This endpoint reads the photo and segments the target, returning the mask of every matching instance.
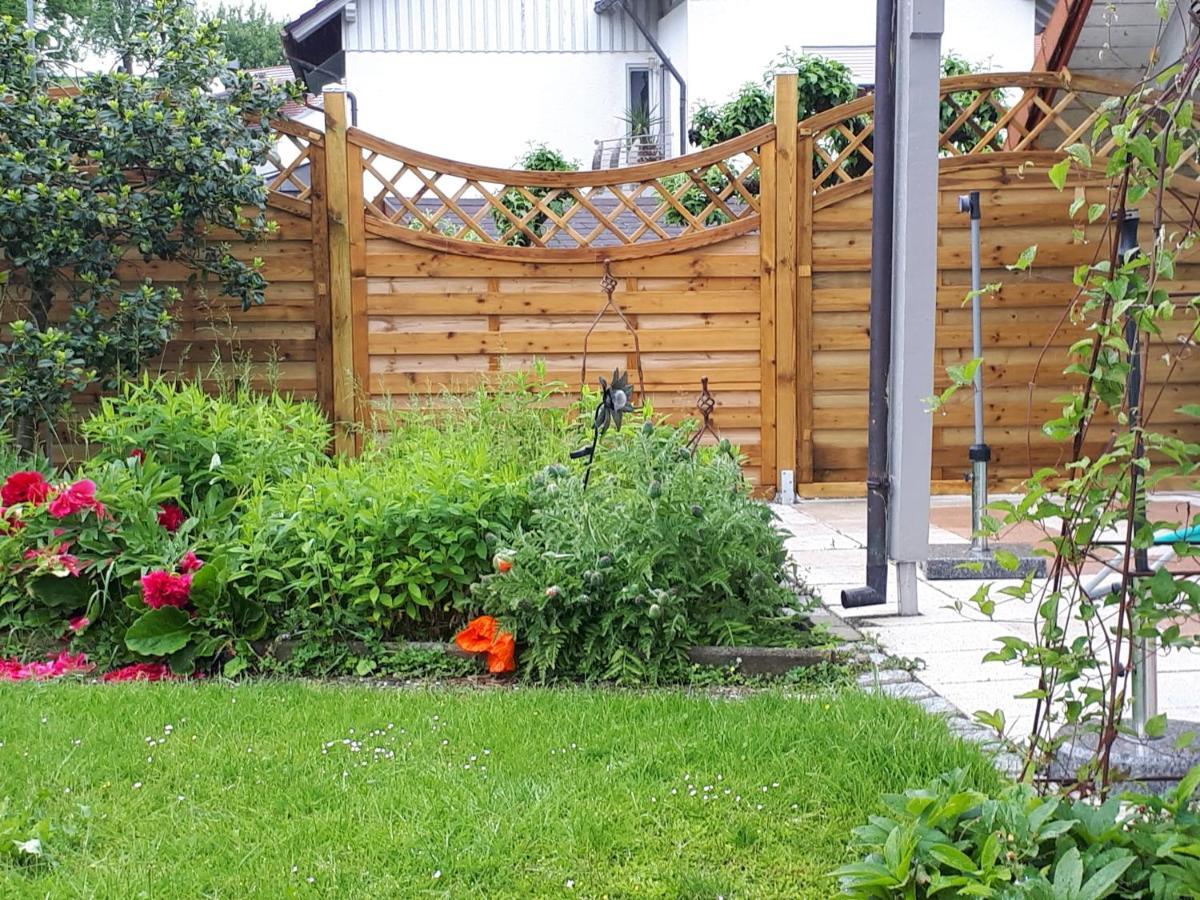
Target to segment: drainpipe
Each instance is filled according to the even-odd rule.
[[[895,155],[895,84],[894,57],[896,0],[877,0],[875,61],[874,152],[872,203],[872,229],[869,328],[869,404],[867,470],[867,550],[866,585],[843,590],[841,595],[842,607],[851,608],[886,603],[888,575],[887,551],[888,489],[888,387],[891,365],[894,219],[893,206]]]
[[[633,22],[666,68],[678,83],[680,92],[679,101],[679,129],[680,155],[685,155],[687,146],[687,134],[686,119],[687,99],[686,82],[678,70],[631,6],[628,0],[620,0],[621,7]]]

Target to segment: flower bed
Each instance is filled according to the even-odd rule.
[[[561,464],[585,437],[570,414],[547,403],[553,393],[522,378],[443,411],[400,414],[390,442],[373,445],[353,461],[326,456],[329,429],[309,405],[243,393],[215,399],[196,388],[144,382],[109,400],[84,427],[96,453],[74,474],[29,468],[4,473],[0,504],[0,638],[16,649],[10,669],[32,673],[28,659],[69,650],[104,671],[148,678],[218,671],[230,677],[251,667],[297,672],[370,671],[372,655],[390,641],[460,639],[477,650],[489,670],[545,681],[560,678],[638,682],[677,680],[689,667],[694,645],[804,644],[813,638],[779,611],[797,605],[795,583],[769,510],[750,498],[732,446],[688,450],[689,430],[641,420],[606,436],[588,486],[578,470]],[[280,638],[294,646],[287,662],[263,660],[255,647]]]

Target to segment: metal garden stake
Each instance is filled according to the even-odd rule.
[[[971,554],[978,556],[990,555],[988,539],[982,532],[984,511],[988,503],[987,470],[991,448],[986,444],[984,435],[982,363],[977,361],[973,377],[974,442],[969,449],[972,510],[972,531]],[[959,212],[970,215],[971,288],[972,308],[972,335],[973,359],[980,362],[983,355],[981,301],[980,219],[980,195],[977,190],[958,197]]]

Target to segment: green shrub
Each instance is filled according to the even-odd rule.
[[[517,168],[529,171],[574,171],[579,168],[578,163],[568,159],[559,152],[543,144],[533,145],[516,163]],[[530,246],[532,242],[528,234],[516,227],[510,216],[494,208],[491,213],[499,235],[508,236],[505,242],[512,246]],[[521,220],[533,210],[535,204],[523,192],[515,187],[509,187],[501,197],[502,204],[515,219]],[[557,193],[546,205],[560,218],[573,203],[572,197]],[[547,213],[538,211],[524,224],[532,233],[540,237],[548,220]],[[524,191],[537,200],[543,200],[556,189],[537,186],[525,186]]]
[[[268,484],[294,478],[312,466],[324,463],[331,436],[330,426],[317,406],[273,393],[263,394],[239,387],[214,397],[192,382],[146,379],[125,385],[118,396],[103,399],[98,410],[82,424],[82,433],[90,444],[95,464],[127,459],[136,449],[152,457],[166,472],[181,479],[180,501],[187,511],[197,511],[201,505],[246,493],[256,484]]]
[[[515,633],[520,649],[518,657],[523,675],[539,680],[567,677],[635,682],[677,680],[687,672],[687,651],[696,644],[777,643],[795,639],[795,631],[779,619],[781,607],[798,603],[785,572],[786,553],[768,508],[751,500],[731,448],[704,451],[694,460],[685,445],[690,429],[646,425],[606,435],[586,493],[579,473],[554,464],[533,478],[532,513],[500,556],[513,564],[510,571],[487,576],[475,591],[475,606]]]
[[[472,583],[486,571],[491,554],[486,536],[496,530],[512,528],[524,513],[523,493],[482,473],[449,471],[435,465],[415,470],[408,459],[372,454],[312,470],[306,479],[276,483],[254,499],[243,521],[242,539],[246,548],[240,567],[248,574],[242,592],[262,600],[287,633],[334,625],[341,637],[359,637],[364,629],[382,638],[445,633],[453,614]]]
[[[560,386],[543,383],[541,372],[499,377],[464,398],[446,394],[418,398],[411,407],[382,413],[391,428],[390,437],[373,442],[361,458],[311,470],[305,480],[287,480],[269,487],[254,499],[240,538],[247,548],[241,568],[249,574],[241,590],[262,599],[287,633],[304,633],[319,641],[350,637],[366,640],[405,636],[448,637],[469,586],[488,570],[492,553],[487,536],[513,530],[527,513],[527,474],[532,468],[567,457],[571,446],[567,411],[548,406]]]
[[[1010,786],[993,797],[968,788],[962,771],[937,779],[930,787],[884,797],[887,812],[854,831],[853,849],[864,858],[837,870],[843,896],[857,898],[914,898],[962,896],[1088,900],[1103,898],[1176,898],[1200,896],[1200,818],[1193,803],[1200,780],[1200,767],[1192,770],[1178,788],[1164,798],[1132,795],[1096,805],[1090,801],[1040,796],[1027,784]]]

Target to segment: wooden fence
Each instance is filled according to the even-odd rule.
[[[287,123],[270,202],[282,226],[274,240],[246,252],[266,258],[267,305],[249,312],[190,312],[179,342],[193,359],[212,355],[222,327],[259,362],[273,355],[285,386],[318,398],[338,424],[338,447],[349,452],[377,407],[433,392],[471,390],[481,376],[544,362],[550,375],[578,388],[587,332],[605,303],[600,282],[607,270],[616,281],[613,297],[636,328],[649,398],[656,410],[679,418],[692,412],[701,377],[708,377],[719,431],[745,450],[749,476],[767,492],[782,470],[794,470],[800,494],[860,493],[865,469],[872,139],[871,96],[797,123],[795,76],[777,78],[774,122],[730,142],[677,159],[598,172],[521,172],[450,161],[385,141],[348,125],[344,93],[326,93],[324,135]],[[968,219],[956,212],[959,193],[981,190],[984,282],[1002,282],[1002,289],[984,297],[986,416],[997,479],[1011,481],[1058,459],[1060,449],[1039,432],[1064,389],[1064,349],[1083,331],[1073,320],[1073,268],[1106,253],[1104,223],[1084,229],[1067,214],[1073,195],[1103,202],[1107,187],[1100,173],[1072,177],[1064,193],[1051,188],[1046,173],[1067,147],[1089,134],[1101,102],[1123,88],[1095,79],[1030,73],[962,76],[942,82],[936,373],[970,358]],[[969,397],[962,395],[935,416],[933,476],[939,489],[961,489],[971,435]],[[614,368],[635,368],[633,340],[620,322],[609,315],[588,338],[588,382]],[[1200,426],[1169,411],[1200,393],[1200,364],[1184,358],[1155,416],[1162,427],[1200,440]],[[1187,149],[1175,178],[1170,212],[1183,221],[1198,196],[1196,146]],[[1186,355],[1194,321],[1180,321],[1151,355],[1150,383],[1165,373],[1164,353]],[[1200,252],[1192,250],[1178,267],[1176,290],[1200,292]],[[1029,244],[1039,245],[1034,267],[1023,274],[1005,269]]]

